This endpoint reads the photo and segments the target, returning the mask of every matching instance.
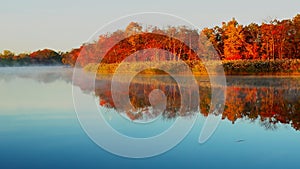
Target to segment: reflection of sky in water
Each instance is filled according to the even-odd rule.
[[[298,166],[298,154],[300,137],[299,132],[297,132],[288,125],[281,125],[276,131],[266,130],[257,122],[252,123],[242,119],[237,121],[234,125],[230,122],[226,120],[221,121],[220,125],[212,137],[204,144],[198,144],[199,133],[204,121],[203,117],[199,118],[196,123],[191,132],[180,144],[170,151],[158,156],[146,159],[129,159],[115,156],[103,150],[95,145],[82,130],[76,118],[72,102],[71,85],[61,80],[57,80],[50,83],[40,83],[30,79],[16,78],[10,81],[0,81],[0,164],[1,168],[12,168],[16,167],[21,168],[84,168],[116,168],[120,167],[125,168],[152,168],[156,167],[173,168],[269,168],[294,168]],[[132,132],[126,129],[129,124],[125,124],[125,119],[119,117],[120,123],[113,116],[111,124],[124,127],[119,129],[123,132]],[[144,132],[150,135],[152,131],[147,128]],[[152,130],[163,129],[157,123],[157,127]]]
[[[147,123],[139,123],[133,122],[126,118],[122,116],[114,110],[105,108],[101,107],[103,108],[100,108],[100,111],[107,122],[110,126],[111,126],[117,131],[122,134],[130,137],[141,138],[152,137],[158,135],[164,131],[171,127],[175,120],[176,119],[164,119],[160,116],[155,120],[151,122]]]

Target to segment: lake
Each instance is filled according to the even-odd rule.
[[[105,110],[103,115],[110,125],[121,133],[133,137],[143,138],[159,134],[172,125],[178,116],[193,118],[198,115],[194,125],[189,133],[177,146],[162,154],[150,158],[134,159],[122,157],[112,154],[101,148],[90,139],[81,126],[74,109],[72,91],[72,69],[63,67],[16,67],[14,68],[0,68],[0,168],[119,168],[155,168],[159,167],[166,168],[297,168],[300,145],[300,77],[252,76],[227,76],[227,89],[223,88],[227,94],[221,121],[218,127],[211,137],[203,145],[198,142],[199,135],[209,111],[210,98],[208,92],[215,86],[209,86],[206,77],[197,77],[201,83],[199,86],[200,102],[191,101],[189,105],[185,104],[185,111],[179,112],[182,101],[178,87],[172,78],[161,76],[154,79],[140,75],[130,86],[129,98],[134,109],[129,111],[126,106],[116,109],[116,104],[113,100],[109,77],[95,83],[96,89],[94,91],[83,83],[75,83],[74,89],[81,92],[85,95],[95,98],[100,109]],[[166,110],[160,115],[153,114],[147,115],[150,110],[152,101],[144,97],[150,94],[152,90],[158,88],[166,93]],[[200,104],[200,113],[195,106],[195,103]],[[144,124],[145,121],[151,121],[150,123]],[[116,93],[119,97],[123,93]],[[122,85],[122,81],[117,84]]]

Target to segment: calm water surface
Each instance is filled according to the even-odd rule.
[[[190,133],[181,143],[171,150],[159,156],[143,159],[130,159],[116,156],[105,151],[92,142],[82,129],[77,119],[72,100],[72,85],[71,80],[72,72],[71,68],[55,67],[37,67],[33,68],[0,68],[0,168],[104,168],[152,168],[156,167],[173,168],[299,168],[298,159],[300,147],[300,134],[299,130],[300,120],[300,77],[227,77],[227,96],[225,110],[223,114],[223,119],[213,136],[205,144],[199,144],[198,139],[205,117],[205,110],[201,113]],[[172,124],[174,120],[171,109],[178,106],[175,100],[166,116],[151,123],[152,127],[132,128],[130,122],[122,117],[108,104],[110,97],[97,90],[94,94],[78,84],[77,88],[89,95],[93,94],[97,98],[103,101],[101,105],[107,107],[108,111],[104,114],[110,124],[116,128],[119,132],[124,133],[137,137],[145,137],[159,133]],[[139,101],[143,99],[133,94],[131,98]],[[142,85],[137,83],[131,87],[137,89]],[[143,106],[146,102],[141,103],[136,101],[136,106]],[[151,84],[142,84],[151,90]],[[209,100],[202,102],[204,107]]]

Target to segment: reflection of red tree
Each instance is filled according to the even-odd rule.
[[[268,128],[278,123],[287,124],[291,123],[294,128],[298,130],[297,123],[299,126],[300,114],[299,109],[294,108],[300,106],[300,103],[295,100],[299,100],[300,96],[300,91],[295,89],[294,90],[294,95],[296,95],[297,99],[292,101],[287,98],[290,95],[284,94],[290,89],[277,89],[273,87],[252,88],[244,88],[228,87],[227,92],[227,98],[226,103],[225,110],[223,114],[223,119],[226,118],[234,123],[237,119],[242,118],[247,118],[253,120],[260,118],[260,121],[264,122],[263,124]]]
[[[181,108],[181,99],[180,92],[179,88],[174,79],[170,78],[167,83],[161,83],[152,81],[152,83],[145,83],[145,81],[131,83],[129,87],[129,97],[133,108],[128,109],[128,107],[119,107],[118,110],[125,112],[130,119],[138,119],[142,117],[142,114],[149,113],[149,109],[147,108],[151,106],[148,96],[152,90],[158,89],[164,92],[167,100],[167,104],[165,109],[163,113],[162,113],[164,117],[168,118],[172,118],[178,115],[182,116],[186,116],[193,112],[197,112],[198,106],[197,100],[194,101],[190,100],[183,103]],[[115,108],[115,105],[112,97],[111,88],[111,79],[101,80],[96,82],[96,88],[95,93],[99,98],[99,102],[100,106],[111,107]],[[128,96],[128,93],[117,93],[117,94],[115,99],[119,99],[124,96]],[[192,95],[194,92],[193,91],[186,93]],[[124,84],[121,81],[119,84],[120,85]],[[209,114],[206,111],[202,111],[207,114]],[[202,97],[204,98],[204,94]],[[207,106],[207,104],[204,105]]]
[[[233,87],[231,88],[227,88],[227,94],[226,99],[227,97],[226,103],[225,110],[222,117],[224,119],[226,118],[234,123],[237,119],[243,117],[241,116],[243,109],[242,104],[243,100],[239,94],[241,93],[237,92],[241,90],[241,89],[237,87]]]
[[[266,128],[273,128],[277,123],[288,124],[292,124],[290,125],[298,131],[300,128],[300,89],[290,89],[287,87],[278,88],[270,87],[254,87],[252,86],[248,87],[228,86],[227,89],[226,103],[222,118],[227,119],[233,123],[239,119],[248,119],[252,121],[259,119]],[[185,116],[189,114],[188,112],[179,112],[181,101],[179,89],[175,82],[169,81],[168,83],[158,82],[146,83],[148,82],[144,79],[140,81],[136,81],[130,85],[130,100],[136,111],[142,111],[146,114],[147,107],[151,106],[148,99],[149,93],[154,89],[159,89],[165,93],[167,98],[167,108],[163,115],[167,118],[172,118],[178,116]],[[201,112],[205,117],[209,114],[211,98],[211,93],[210,86],[205,84],[199,84],[200,103],[199,103]],[[100,97],[100,104],[105,106],[114,108],[114,104],[112,98],[110,90],[110,85],[109,80],[106,82],[101,82],[96,86],[100,89],[96,90],[96,95]],[[189,105],[184,105],[181,110],[185,111],[190,110],[196,112],[198,108],[196,102],[193,102]],[[141,114],[124,110],[130,119],[136,119],[142,117]]]

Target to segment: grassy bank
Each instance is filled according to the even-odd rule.
[[[286,59],[282,60],[248,60],[250,61],[246,60],[224,61],[223,63],[224,71],[229,75],[300,75],[300,60],[298,59]]]
[[[222,68],[226,75],[300,75],[300,59],[285,59],[283,60],[244,60],[224,61],[220,62],[216,61],[209,61],[205,62],[205,67],[202,62],[198,61],[185,62],[186,64],[195,75],[207,75],[207,70],[210,70],[208,74],[220,74]],[[184,74],[188,73],[187,68],[184,64],[174,61],[165,62],[142,62],[122,63],[122,73],[135,73],[145,68],[142,74],[165,74],[165,71],[160,70],[162,69],[171,72],[175,74]],[[116,63],[110,64],[100,64],[90,63],[84,67],[84,70],[88,72],[96,72],[99,74],[107,74],[114,73],[120,64]],[[145,69],[146,67],[155,67],[159,69]]]

